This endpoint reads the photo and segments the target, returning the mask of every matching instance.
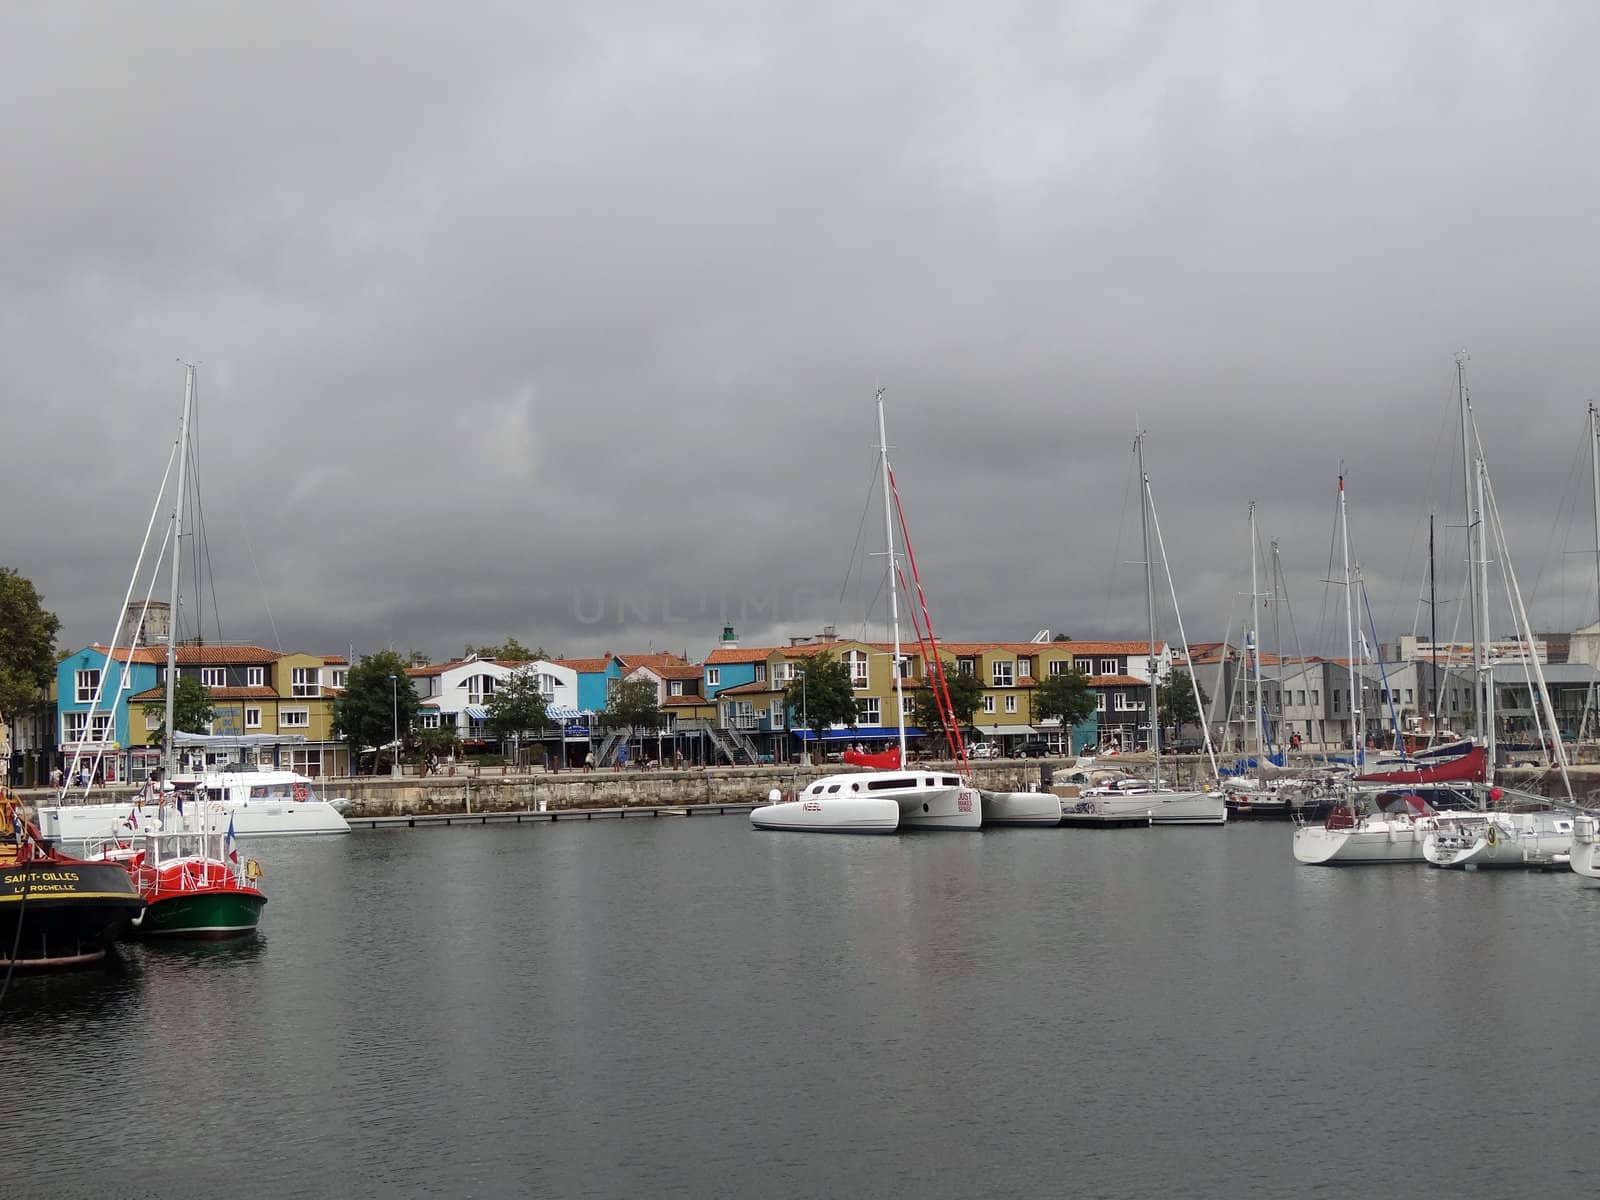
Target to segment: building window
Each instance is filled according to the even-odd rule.
[[[996,711],[995,706],[995,698],[991,695],[985,694],[982,703],[982,711],[986,714],[992,714]]]
[[[69,744],[81,741],[87,725],[87,712],[64,712],[62,716],[62,744]]]
[[[1094,674],[1094,659],[1087,657],[1076,657],[1074,660],[1074,670],[1087,676]]]
[[[850,664],[853,688],[862,689],[868,687],[869,677],[869,665],[867,656],[865,652],[854,651],[847,653],[847,658]]]
[[[1114,704],[1115,710],[1128,712],[1141,711],[1146,707],[1143,699],[1126,692],[1117,692]]]
[[[1414,692],[1412,688],[1406,688],[1404,691],[1404,703],[1409,705],[1413,703],[1413,698]]]
[[[1004,712],[1013,714],[1018,711],[1017,698],[1015,692],[1004,696]]]
[[[248,729],[259,729],[262,725],[262,711],[260,707],[244,707],[244,726]]]
[[[309,727],[309,709],[285,709],[280,711],[278,721],[280,728],[304,728]]]
[[[961,675],[971,675],[975,674],[975,660],[969,656],[963,656],[956,659],[957,673]]]
[[[754,682],[765,682],[767,678],[767,668],[765,663],[756,663],[754,669]]]
[[[496,677],[488,675],[475,675],[468,682],[468,704],[475,706],[486,704],[496,691]]]
[[[101,672],[97,669],[84,669],[75,671],[75,697],[77,703],[93,703],[99,687]]]
[[[992,664],[992,687],[1014,687],[1014,662],[1010,660],[995,660]]]
[[[1298,707],[1304,707],[1306,703],[1306,694],[1304,690],[1297,690],[1296,694],[1297,698],[1296,703]]]
[[[874,726],[881,724],[881,714],[880,699],[874,696],[861,698],[857,703],[858,719],[863,725]]]
[[[683,680],[671,680],[668,684],[668,694],[672,696],[679,696],[683,695]]]
[[[914,695],[907,694],[902,696],[902,713],[907,719],[915,716],[916,699]]]
[[[90,740],[97,742],[108,742],[112,739],[113,727],[113,713],[95,713],[91,719],[91,725]]]
[[[265,668],[260,666],[247,667],[246,685],[250,687],[265,687]]]
[[[1032,678],[1033,660],[1030,656],[1018,657],[1017,664],[1017,676],[1020,678]]]
[[[1067,674],[1073,670],[1073,664],[1066,660],[1053,660],[1048,663],[1047,669],[1049,676],[1057,676]]]
[[[1104,692],[1096,692],[1096,708],[1098,712],[1105,712],[1107,708],[1106,700],[1106,696]]]
[[[436,712],[424,712],[419,715],[421,726],[426,729],[437,729],[440,724],[440,714]]]
[[[1315,689],[1311,691],[1310,696],[1311,706],[1316,707],[1320,705],[1320,696],[1319,691]]]
[[[1119,660],[1115,658],[1101,658],[1099,661],[1099,670],[1100,674],[1109,676],[1119,674]]]
[[[782,700],[774,699],[769,706],[769,718],[773,729],[780,728],[784,723],[784,706]]]
[[[299,698],[319,697],[321,693],[320,680],[320,668],[312,667],[295,667],[292,672],[292,696]]]
[[[225,686],[226,672],[224,667],[202,667],[201,672],[201,684],[207,688],[219,688]]]
[[[720,668],[712,667],[706,668],[706,684],[710,687],[716,687],[720,686]]]
[[[147,732],[152,732],[161,729],[164,723],[164,709],[156,706],[152,705],[146,707],[144,723]]]

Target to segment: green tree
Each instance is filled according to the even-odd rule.
[[[173,697],[174,729],[179,732],[207,733],[215,714],[210,692],[196,677],[179,675],[174,684]],[[165,701],[144,705],[147,716],[153,715],[162,724],[148,736],[147,743],[154,745],[163,743],[165,739]]]
[[[500,738],[514,737],[518,739],[546,728],[549,723],[545,698],[539,688],[538,673],[528,669],[518,669],[502,680],[486,704],[489,728]]]
[[[381,746],[393,740],[397,716],[402,739],[414,723],[420,704],[410,679],[406,674],[406,660],[395,651],[387,650],[363,657],[348,672],[344,694],[334,704],[334,733],[348,741],[353,756],[368,746]]]
[[[603,711],[597,717],[600,724],[607,728],[626,728],[630,738],[638,733],[659,729],[663,722],[663,715],[658,703],[656,685],[646,680],[623,680]]]
[[[814,740],[820,740],[823,731],[836,723],[856,728],[858,715],[857,702],[849,666],[833,657],[832,652],[823,652],[807,662],[798,671],[803,672],[803,680],[799,674],[786,685],[784,696],[785,708],[794,716],[800,718],[812,732]]]
[[[1156,698],[1160,719],[1154,726],[1159,729],[1171,728],[1175,732],[1187,724],[1197,724],[1201,721],[1200,711],[1195,699],[1195,685],[1187,671],[1181,668],[1171,670],[1166,680],[1157,685]],[[1200,704],[1206,704],[1210,699],[1201,688],[1200,693]]]
[[[48,687],[53,678],[56,661],[55,638],[61,624],[55,614],[44,609],[40,597],[31,581],[10,568],[0,567],[0,718],[20,715],[32,711],[39,701],[40,690]]]
[[[1054,636],[1053,641],[1056,642],[1069,642],[1072,640],[1070,636],[1063,633],[1059,633]]]
[[[505,642],[499,645],[489,644],[475,647],[468,643],[462,657],[469,657],[475,654],[480,659],[526,662],[538,660],[549,660],[552,656],[541,646],[530,649],[513,636],[508,636]]]
[[[1085,674],[1076,670],[1047,675],[1034,690],[1032,702],[1033,716],[1039,720],[1058,719],[1066,731],[1085,719],[1096,710],[1097,700]]]
[[[974,715],[982,703],[984,691],[981,680],[974,674],[960,675],[951,660],[943,660],[942,665],[945,679],[956,718],[963,727],[971,725]],[[914,720],[924,736],[943,736],[943,725],[940,719],[938,701],[935,694],[937,678],[931,674],[927,686],[916,691],[914,702]]]

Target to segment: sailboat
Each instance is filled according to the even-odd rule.
[[[1569,864],[1573,872],[1588,878],[1600,878],[1600,819],[1600,814],[1586,810],[1575,817]],[[1592,402],[1588,408],[1592,474],[1594,487],[1595,545],[1597,584],[1597,594],[1600,594],[1600,412]]]
[[[795,799],[757,807],[749,816],[756,829],[813,832],[886,833],[905,828],[973,830],[981,827],[982,811],[977,789],[956,773],[907,767],[902,651],[899,620],[899,595],[903,582],[898,569],[892,510],[894,493],[888,455],[883,393],[881,388],[876,397],[880,461],[884,499],[884,516],[898,736],[898,746],[860,765],[874,769],[825,776],[808,785]]]
[[[241,863],[231,818],[225,832],[217,826],[221,816],[202,797],[170,780],[174,756],[174,729],[176,680],[175,637],[167,638],[165,685],[164,763],[168,789],[157,794],[160,830],[112,840],[89,857],[119,863],[128,872],[144,901],[144,911],[131,924],[137,934],[224,938],[255,931],[267,896],[255,885],[261,871],[253,859]],[[188,364],[177,454],[178,472],[171,528],[172,551],[169,611],[178,613],[184,507],[189,458],[189,440],[196,381],[196,367]]]
[[[1154,512],[1150,481],[1143,459],[1144,433],[1135,438],[1134,446],[1141,483],[1141,516],[1148,624],[1148,656],[1151,776],[1147,781],[1125,773],[1084,787],[1070,804],[1063,804],[1062,823],[1070,826],[1165,825],[1222,825],[1228,820],[1224,794],[1220,789],[1178,790],[1166,786],[1161,776],[1156,633],[1152,531],[1165,563],[1165,554]],[[1205,744],[1213,772],[1217,769],[1208,729]],[[1197,686],[1191,675],[1197,711],[1201,706]],[[1186,643],[1178,615],[1179,637]],[[1172,588],[1171,574],[1167,569],[1168,585]]]
[[[1266,717],[1262,694],[1259,607],[1264,595],[1259,591],[1257,554],[1256,503],[1251,499],[1248,509],[1251,551],[1251,586],[1250,605],[1251,619],[1244,632],[1246,648],[1244,682],[1247,701],[1253,692],[1254,702],[1249,704],[1253,733],[1247,748],[1253,743],[1256,770],[1261,770],[1269,760],[1269,749],[1265,743]],[[1285,819],[1289,816],[1291,791],[1278,786],[1265,784],[1259,777],[1237,776],[1224,783],[1225,805],[1231,819]]]

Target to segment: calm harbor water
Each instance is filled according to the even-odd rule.
[[[271,897],[260,936],[246,945],[130,950],[124,970],[17,982],[0,1017],[0,1151],[6,1196],[174,1196],[235,1187],[248,1196],[1142,1196],[1431,1195],[1494,1197],[1587,1192],[1600,1159],[1596,1120],[1600,890],[1570,874],[1457,874],[1417,866],[1312,870],[1293,864],[1287,826],[1111,831],[1009,831],[858,839],[758,833],[735,817],[392,831],[257,843]]]

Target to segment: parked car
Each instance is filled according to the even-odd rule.
[[[1024,758],[1040,758],[1052,756],[1053,752],[1047,738],[1029,738],[1022,742],[1017,752],[1017,756]]]
[[[972,759],[993,759],[1001,757],[998,745],[991,742],[981,742],[973,744],[969,749],[968,757]]]

